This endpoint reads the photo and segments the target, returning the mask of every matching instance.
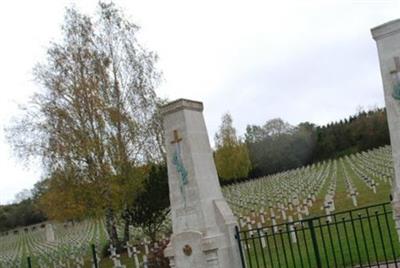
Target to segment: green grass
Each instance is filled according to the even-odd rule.
[[[316,242],[322,267],[335,267],[335,262],[338,267],[351,267],[361,264],[366,265],[393,259],[399,257],[400,248],[391,213],[387,215],[387,223],[385,215],[379,215],[379,223],[374,214],[374,209],[369,209],[370,219],[362,218],[362,225],[358,217],[358,212],[354,213],[354,226],[349,221],[349,214],[345,215],[345,223],[343,223],[340,215],[335,216],[337,224],[329,228],[321,222],[322,227],[318,221],[314,221]],[[336,160],[337,170],[332,161],[330,167],[327,171],[328,177],[321,186],[315,201],[310,209],[309,218],[324,216],[325,211],[321,209],[329,184],[336,180],[336,185],[334,201],[336,212],[353,209],[389,201],[389,196],[392,186],[387,182],[383,182],[378,175],[367,174],[378,182],[377,193],[373,192],[351,167],[347,160]],[[268,245],[262,249],[260,239],[249,239],[250,248],[244,250],[249,267],[316,267],[316,254],[308,224],[304,222],[304,231],[298,226],[298,242],[293,244],[290,240],[290,234],[286,232],[285,225],[282,234],[270,235],[272,230],[268,228],[268,235],[265,241]],[[239,200],[235,194],[231,207],[238,213],[245,215],[251,215],[252,210],[259,211],[262,207],[268,215],[268,206],[259,199],[273,197],[274,202],[281,199],[277,194],[277,188],[271,189],[271,181],[278,182],[282,178],[278,176],[272,176],[267,179],[259,179],[263,184],[256,184],[252,187],[246,187],[246,183],[238,185],[236,189],[241,192],[241,197],[245,197],[246,203],[240,208],[235,201]],[[106,244],[106,232],[102,221],[92,222],[70,241],[64,241],[66,247],[76,248],[77,246],[74,241],[85,234],[90,234],[84,241],[83,251],[85,258],[85,267],[91,267],[91,255],[90,244],[94,242],[94,238],[97,237],[97,244]],[[14,239],[8,246],[0,245],[0,256],[2,250],[6,251],[11,249],[19,253],[17,259],[21,259],[23,268],[26,263],[26,257],[31,254],[33,249],[48,246],[39,240],[40,236],[21,233],[17,236],[8,237]],[[369,153],[372,161],[384,161],[376,166],[385,168],[385,176],[392,176],[391,157],[387,150],[378,149]],[[359,193],[357,197],[358,207],[354,206],[345,185],[345,178],[346,174]],[[294,181],[301,178],[290,175],[284,180],[283,189],[285,194],[292,194],[291,189],[287,188]],[[53,250],[48,250],[49,254],[60,254],[68,259],[70,250],[63,249],[64,243]],[[317,172],[327,168],[327,161],[314,169],[313,173],[308,173],[303,179],[314,178]],[[128,258],[126,254],[121,254],[121,262],[128,267],[134,267],[134,260]],[[112,267],[112,260],[108,258],[101,259],[100,268]],[[297,219],[296,211],[287,211],[287,214]],[[32,258],[33,267],[38,267],[37,258]],[[0,260],[0,268],[10,267],[9,263],[2,265]],[[267,225],[270,224],[269,216],[265,215]],[[357,165],[365,168],[370,163]],[[66,231],[74,233],[75,227]],[[252,217],[257,223],[259,217]],[[364,217],[367,211],[361,211]],[[277,223],[283,223],[281,218]],[[46,259],[46,254],[40,257]],[[390,167],[383,167],[386,163]],[[390,211],[390,204],[386,210]],[[143,260],[140,255],[139,260]],[[275,213],[279,215],[276,209]],[[353,164],[357,163],[352,160]],[[229,188],[225,187],[224,191]]]
[[[390,204],[385,205],[386,214],[381,207],[375,207],[363,210],[361,209],[352,213],[353,221],[351,221],[349,213],[343,214],[336,214],[333,218],[336,223],[328,224],[324,223],[325,217],[319,218],[324,214],[320,209],[324,200],[320,194],[310,211],[310,218],[316,217],[321,220],[314,220],[315,241],[313,242],[308,224],[304,222],[304,227],[298,226],[296,233],[298,243],[292,243],[289,233],[284,224],[280,226],[285,229],[273,236],[271,228],[268,229],[268,234],[264,239],[267,246],[263,248],[258,234],[251,238],[241,234],[241,238],[248,238],[243,244],[250,244],[250,248],[245,246],[244,249],[245,257],[248,267],[317,267],[317,256],[319,255],[321,267],[353,267],[362,265],[368,267],[375,264],[390,262],[400,257],[400,247],[399,240],[392,215]],[[377,193],[373,192],[357,175],[350,167],[346,160],[342,163],[338,162],[335,201],[336,211],[353,210],[361,207],[389,201],[389,195],[391,191],[391,185],[378,180]],[[357,197],[358,207],[354,206],[346,191],[344,169],[355,187],[360,194]],[[326,191],[328,185],[324,185],[322,193]],[[378,216],[374,214],[378,210]],[[344,222],[341,217],[345,217]]]
[[[390,204],[386,204],[385,208],[387,215],[382,207],[373,207],[353,213],[338,214],[333,217],[333,223],[326,223],[324,218],[313,218],[315,239],[313,243],[310,227],[307,220],[303,221],[303,226],[297,226],[295,234],[297,238],[296,244],[292,242],[289,231],[285,225],[281,225],[282,231],[272,235],[272,228],[267,229],[267,234],[264,238],[266,247],[262,247],[262,237],[259,232],[250,238],[248,231],[240,233],[248,267],[317,267],[317,256],[319,256],[321,267],[353,267],[360,264],[368,266],[378,263],[385,263],[399,258],[400,246],[390,211]]]
[[[134,262],[133,258],[128,258],[127,254],[121,254],[121,258],[120,259],[122,264],[126,266],[128,268],[136,268],[134,264]],[[100,268],[114,268],[112,260],[109,258],[105,258],[101,260],[100,264]],[[92,268],[92,266],[91,262],[87,262],[87,264],[85,264],[84,268]]]
[[[129,258],[126,253],[122,254],[120,259],[122,264],[126,266],[128,268],[136,268],[134,264],[134,260],[133,258]],[[108,257],[106,258],[102,258],[100,262],[100,268],[114,268],[112,260]],[[86,268],[92,268],[92,263],[93,265],[92,259],[90,254],[87,254],[84,260],[84,264],[83,267]],[[21,267],[28,267],[27,261],[27,257],[24,256],[22,259],[22,263]],[[39,262],[38,264],[37,259],[33,258],[32,261],[32,267],[39,267]],[[1,268],[9,268],[9,266],[2,266],[0,265]],[[70,267],[75,267],[72,263],[71,261],[70,263]],[[141,262],[142,258],[140,255],[139,259]],[[53,264],[49,263],[47,264],[50,265],[51,268]]]

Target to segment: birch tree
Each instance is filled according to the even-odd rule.
[[[113,243],[119,242],[116,230],[116,213],[135,200],[135,193],[140,192],[142,176],[137,171],[136,167],[148,161],[156,162],[161,161],[163,156],[162,139],[158,109],[160,102],[155,93],[161,75],[156,67],[157,55],[141,46],[137,39],[138,26],[128,20],[121,11],[113,5],[100,2],[95,16],[91,17],[83,14],[74,8],[67,8],[62,32],[63,39],[50,45],[46,59],[34,68],[34,76],[41,90],[34,95],[29,103],[23,107],[23,116],[14,120],[13,124],[7,129],[8,138],[18,156],[28,161],[31,157],[38,157],[42,160],[45,176],[48,180],[48,194],[43,196],[42,203],[51,216],[64,215],[71,217],[81,217],[85,215],[106,215],[107,230]],[[52,189],[64,191],[58,196],[51,193]],[[58,209],[69,213],[54,213]]]

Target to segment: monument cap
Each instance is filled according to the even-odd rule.
[[[378,26],[371,29],[372,36],[374,40],[378,40],[394,34],[398,32],[400,32],[400,19],[396,19],[383,24]]]
[[[189,110],[193,110],[202,112],[203,110],[203,103],[198,101],[191,100],[185,99],[178,99],[176,100],[171,102],[161,107],[161,113],[164,115],[186,109]]]

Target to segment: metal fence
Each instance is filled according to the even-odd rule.
[[[96,248],[94,244],[91,244],[91,250],[90,262],[93,268],[100,268],[99,265],[100,259],[96,251]],[[26,256],[26,266],[23,264],[20,266],[23,267],[33,268],[34,265],[32,263],[32,257],[28,256],[27,258]],[[82,258],[82,263],[77,267],[82,267],[84,264],[84,262]],[[1,268],[1,264],[0,266]]]
[[[253,229],[240,230],[236,227],[236,238],[239,244],[240,253],[243,267],[363,267],[400,267],[400,247],[399,240],[392,215],[391,203],[389,202],[331,214],[304,219],[304,220]]]
[[[11,263],[4,265],[0,264],[0,268],[17,267],[25,267],[29,268],[44,267],[60,268],[69,267],[75,267],[79,268],[88,267],[94,268],[109,267],[115,267],[138,268],[142,267],[147,268],[153,268],[168,267],[168,259],[165,258],[162,253],[169,241],[170,240],[165,240],[156,242],[157,246],[148,246],[146,251],[146,246],[139,244],[134,246],[128,243],[125,247],[121,245],[117,253],[117,248],[113,247],[108,248],[109,255],[105,256],[102,256],[104,253],[100,247],[97,247],[93,244],[80,248],[85,253],[76,259],[72,253],[72,256],[62,255],[64,256],[53,256],[49,255],[49,258],[43,259],[43,256],[30,256],[21,258],[22,261],[18,261],[18,263]]]

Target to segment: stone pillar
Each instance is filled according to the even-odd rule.
[[[399,236],[400,236],[400,19],[383,24],[371,30],[373,37],[377,44],[381,73],[383,84],[385,101],[390,134],[395,172],[395,177],[393,185],[393,201],[392,201],[395,220]]]
[[[207,267],[232,268],[241,267],[237,241],[234,236],[234,228],[237,224],[236,219],[223,197],[220,187],[206,128],[202,112],[203,106],[202,102],[180,99],[165,105],[162,110],[165,135],[169,184],[173,233],[170,243],[164,253],[170,260],[171,267],[186,268],[200,268]]]

